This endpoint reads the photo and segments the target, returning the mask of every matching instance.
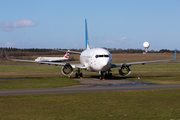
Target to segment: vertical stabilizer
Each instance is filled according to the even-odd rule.
[[[66,58],[70,59],[69,54],[71,53],[67,52],[66,53],[64,56],[64,58]]]
[[[85,33],[86,37],[85,35],[86,39],[86,49],[90,49],[89,44],[88,34],[87,23],[87,19],[85,19]]]

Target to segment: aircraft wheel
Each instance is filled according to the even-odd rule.
[[[109,77],[112,78],[112,73],[109,73]]]
[[[106,74],[105,72],[105,78],[109,77],[108,76],[107,72]]]
[[[104,79],[103,72],[101,72],[100,79],[101,80],[103,80]]]
[[[82,77],[83,75],[81,72],[79,76]]]
[[[76,73],[75,76],[75,78],[78,78],[78,73]]]

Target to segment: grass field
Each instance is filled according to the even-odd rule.
[[[61,76],[39,76],[41,77],[35,76],[37,77],[14,77],[12,78],[17,78],[17,80],[16,79],[14,80],[0,80],[0,89],[20,89],[41,88],[54,88],[68,86],[77,85],[81,84],[67,77]],[[18,79],[19,78],[24,78],[22,79]]]
[[[13,119],[22,119],[20,120],[29,119],[44,120],[48,119],[55,120],[53,119],[64,120],[90,120],[94,119],[103,120],[110,119],[117,120],[121,119],[130,120],[134,119],[135,120],[180,120],[180,93],[180,89],[175,89],[171,90],[150,90],[132,91],[110,92],[81,93],[65,94],[30,95],[12,96],[0,96],[0,119],[6,120]],[[32,63],[27,63],[8,61],[1,61],[0,66],[0,78],[25,78],[27,79],[15,80],[0,80],[0,89],[8,89],[31,88],[53,88],[65,86],[77,85],[80,84],[76,82],[69,78],[61,75],[60,70],[61,66],[47,65],[39,65]],[[162,84],[180,84],[180,58],[177,54],[177,59],[172,62],[157,63],[153,64],[141,65],[137,65],[131,66],[132,74],[124,78],[128,79],[137,80],[145,82],[157,83]],[[123,57],[123,55],[115,56],[116,58],[112,61],[115,63],[126,61],[133,62],[129,60],[139,61],[150,59],[154,59],[156,56],[160,59],[164,57],[170,59],[173,55],[171,54],[167,57],[167,54],[153,55],[155,57],[153,58],[147,58],[142,55],[135,56],[130,54],[129,57]],[[83,71],[85,77],[98,76],[98,74],[91,72]],[[116,69],[112,69],[113,76],[118,77],[123,77],[118,74],[118,68],[114,68]],[[142,58],[138,60],[138,57]],[[124,59],[119,59],[122,57]]]
[[[180,101],[179,103],[180,96],[180,92],[179,88],[174,90],[155,90],[135,91],[113,92],[108,92],[86,93],[62,94],[35,95],[13,96],[8,96],[0,97],[0,113],[1,119],[18,119],[25,120],[23,119],[47,120],[51,119],[52,120],[93,120],[104,120],[109,119],[118,120],[122,119],[129,120],[172,120],[176,120],[180,119]]]
[[[27,79],[15,80],[0,80],[0,89],[10,89],[35,88],[53,88],[58,87],[75,85],[80,84],[65,76],[63,76],[60,72],[61,66],[48,65],[28,64],[19,64],[19,61],[18,64],[9,65],[8,63],[5,64],[0,66],[0,78],[25,78]],[[137,65],[131,66],[132,73],[128,76],[120,76],[118,72],[118,68],[116,68],[112,69],[113,76],[116,77],[124,77],[127,79],[135,80],[152,83],[163,84],[180,84],[180,64],[178,63],[155,63],[157,64]],[[99,76],[99,74],[95,72],[93,72],[83,71],[84,77]],[[71,76],[74,77],[74,75]]]

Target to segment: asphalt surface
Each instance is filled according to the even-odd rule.
[[[59,88],[52,88],[36,89],[22,89],[6,90],[0,90],[0,96],[18,95],[26,95],[43,94],[49,94],[66,93],[79,93],[92,92],[96,92],[113,91],[122,91],[139,90],[144,90],[161,89],[180,89],[180,84],[175,84],[177,85],[152,85],[136,86],[102,86],[104,87],[96,86],[91,86],[83,85],[67,87]]]
[[[85,78],[81,79],[77,78],[79,79],[73,79],[77,81],[78,81],[84,85],[79,85],[66,87],[56,88],[51,88],[33,89],[16,89],[0,90],[0,96],[20,95],[25,95],[44,94],[50,94],[69,93],[79,93],[92,92],[96,92],[115,91],[122,91],[139,90],[143,90],[162,89],[180,89],[180,84],[163,85],[153,84],[143,84],[145,83],[140,84],[140,82],[131,80],[117,78],[104,80],[100,80],[96,78]]]

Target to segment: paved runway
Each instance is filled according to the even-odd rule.
[[[74,86],[68,87],[56,88],[52,88],[36,89],[22,89],[6,90],[0,90],[0,96],[18,95],[24,95],[41,94],[48,94],[65,93],[76,93],[91,92],[95,92],[112,91],[121,91],[138,90],[142,90],[159,89],[180,89],[180,84],[175,84],[177,85],[151,85],[135,86],[105,86],[101,87],[99,86],[83,85]]]

